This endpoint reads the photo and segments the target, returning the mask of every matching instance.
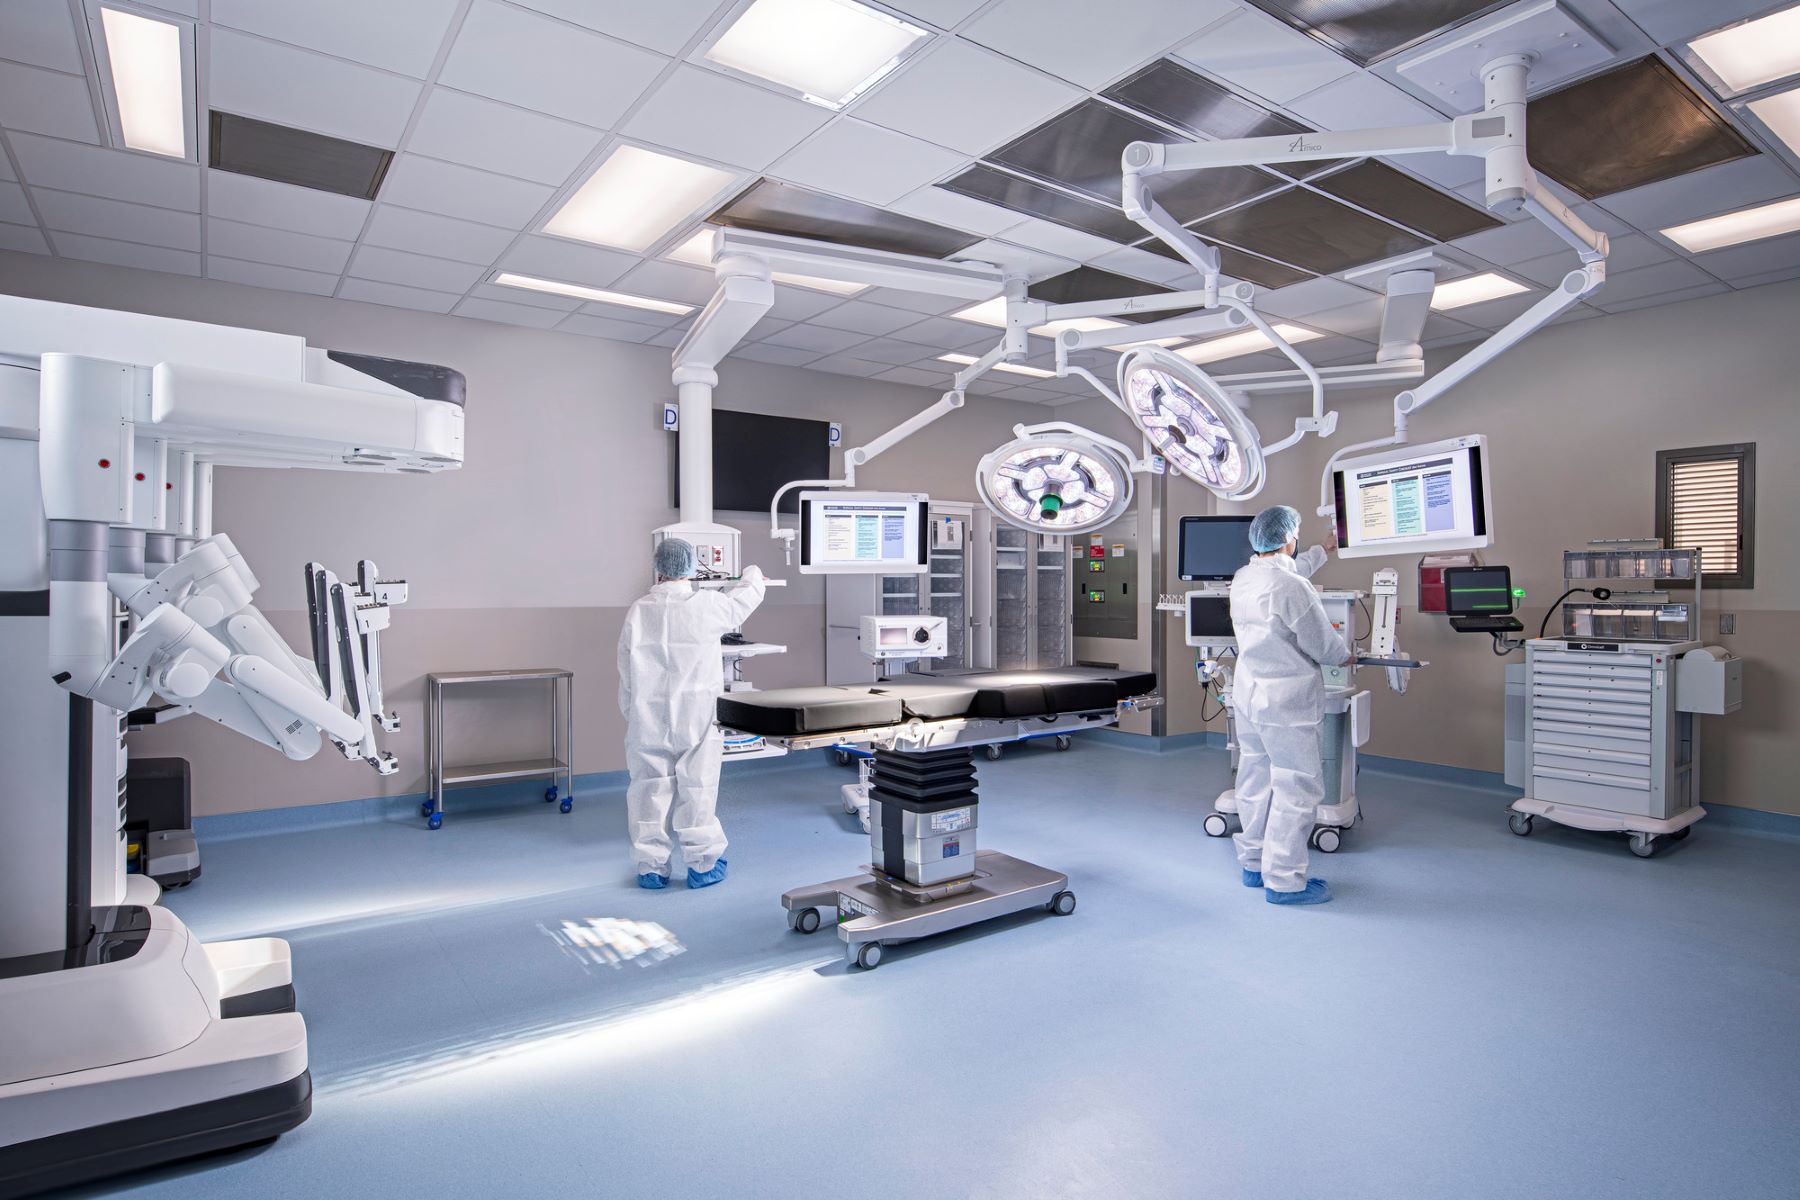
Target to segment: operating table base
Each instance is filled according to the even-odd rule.
[[[871,969],[880,961],[882,945],[934,935],[1039,906],[1062,916],[1075,911],[1075,894],[1067,888],[1068,876],[996,851],[986,850],[977,853],[974,875],[930,886],[916,886],[870,867],[865,873],[787,891],[781,897],[791,928],[808,934],[820,927],[820,909],[835,909],[838,914],[838,932],[852,964]]]

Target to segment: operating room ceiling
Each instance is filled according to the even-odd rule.
[[[689,244],[707,221],[942,257],[998,261],[1031,276],[1034,296],[1056,299],[1182,287],[1192,276],[1118,212],[1118,148],[1134,138],[1170,141],[1421,123],[1454,114],[1396,67],[1415,48],[1501,5],[1433,0],[1346,3],[1209,0],[901,0],[874,4],[930,35],[893,71],[836,111],[718,68],[702,54],[746,0],[307,0],[170,0],[136,7],[195,21],[198,163],[113,149],[82,0],[0,2],[0,248],[672,348],[693,316],[503,286],[499,274],[525,275],[697,309],[712,289]],[[1686,44],[1699,35],[1784,6],[1756,0],[1567,0],[1566,6],[1615,49],[1604,64],[1534,100],[1531,131],[1540,168],[1561,196],[1615,243],[1608,285],[1564,321],[1683,300],[1800,276],[1800,234],[1692,255],[1657,230],[1800,193],[1794,153],[1698,71]],[[1496,271],[1528,290],[1431,316],[1427,346],[1466,343],[1512,318],[1570,268],[1570,256],[1535,222],[1491,217],[1482,207],[1479,160],[1431,156],[1274,170],[1235,168],[1158,181],[1158,196],[1185,223],[1225,245],[1225,270],[1256,283],[1268,314],[1326,335],[1309,344],[1322,363],[1367,359],[1379,325],[1382,261],[1427,253],[1445,278]],[[996,330],[953,314],[965,304],[876,288],[851,295],[781,281],[773,310],[734,354],[744,359],[937,387],[952,368],[937,356],[985,349]],[[623,144],[714,167],[728,184],[638,253],[545,233],[564,202]],[[1091,395],[1080,382],[991,374],[973,390],[1055,405]],[[1229,361],[1232,370],[1272,366],[1264,355]],[[1033,339],[1041,367],[1051,344]]]

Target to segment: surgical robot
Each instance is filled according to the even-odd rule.
[[[398,728],[381,692],[379,638],[406,585],[382,580],[366,561],[351,582],[308,563],[312,654],[295,654],[253,603],[259,582],[230,538],[211,527],[215,465],[430,474],[462,465],[463,377],[447,368],[314,349],[297,337],[3,296],[0,300],[0,639],[8,696],[0,733],[0,839],[9,853],[0,893],[0,1195],[16,1195],[272,1138],[305,1120],[312,1106],[305,1023],[295,1008],[287,943],[273,937],[203,944],[156,900],[154,884],[123,872],[124,728],[196,714],[299,761],[326,744],[386,775],[397,767],[376,736]]]
[[[1320,668],[1326,689],[1321,754],[1325,799],[1319,806],[1310,844],[1325,854],[1338,851],[1344,835],[1362,815],[1356,790],[1358,748],[1367,742],[1370,731],[1370,692],[1355,685],[1355,672],[1362,667],[1384,667],[1391,690],[1404,694],[1408,671],[1429,665],[1404,656],[1397,647],[1398,574],[1393,568],[1376,571],[1369,594],[1354,590],[1320,589],[1320,599],[1332,623],[1357,656],[1350,665]],[[1225,712],[1232,769],[1235,775],[1238,749],[1231,689],[1236,643],[1229,612],[1229,582],[1220,581],[1185,594],[1185,642],[1197,650],[1196,672],[1202,687],[1215,693]],[[1202,823],[1206,834],[1217,839],[1229,835],[1238,809],[1235,787],[1222,791]],[[1371,601],[1370,629],[1364,651],[1356,652],[1355,609]]]

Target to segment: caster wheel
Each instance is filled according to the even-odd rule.
[[[1529,836],[1533,831],[1534,823],[1531,815],[1517,812],[1512,812],[1508,818],[1508,826],[1512,833],[1520,837]]]
[[[1633,834],[1629,842],[1629,848],[1635,856],[1646,859],[1653,856],[1659,848],[1654,838],[1648,835]]]
[[[1055,744],[1057,751],[1061,752],[1068,751],[1072,745],[1072,738],[1068,735],[1057,735],[1055,739]]]
[[[1316,831],[1312,839],[1313,845],[1323,853],[1334,853],[1341,847],[1341,833],[1335,828],[1327,827]]]
[[[1688,837],[1692,830],[1692,826],[1686,826],[1671,834],[1667,835],[1671,841],[1679,841],[1684,840]]]
[[[790,927],[801,934],[812,934],[820,928],[821,916],[817,908],[808,907],[794,912],[790,918]]]
[[[572,811],[573,803],[572,797],[562,799],[559,807],[562,813],[567,814]]]
[[[428,800],[420,803],[420,812],[422,817],[429,818],[432,814],[434,810],[434,805],[432,801]]]
[[[862,944],[854,949],[854,961],[856,966],[865,970],[871,970],[878,966],[882,958],[882,948],[880,943],[876,942]]]
[[[841,750],[834,750],[834,757],[837,765],[841,767],[846,767],[850,765],[852,761],[851,755],[847,751]]]
[[[1071,914],[1075,911],[1077,904],[1077,897],[1072,891],[1064,890],[1055,894],[1047,906],[1050,912],[1059,916],[1066,916]]]
[[[1003,749],[999,744],[991,744],[986,747],[986,757],[991,761],[997,761],[1002,757]]]
[[[544,796],[545,802],[555,802],[558,798],[559,793],[557,786],[552,786],[546,789]]]
[[[1203,822],[1203,829],[1207,836],[1215,838],[1222,838],[1227,836],[1229,832],[1229,822],[1223,814],[1213,813],[1206,816]]]
[[[438,812],[432,812],[428,819],[428,826],[432,831],[441,828],[443,821],[443,814]]]

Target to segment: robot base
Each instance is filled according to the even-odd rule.
[[[1562,804],[1522,797],[1509,806],[1509,827],[1518,836],[1530,836],[1535,818],[1540,817],[1571,827],[1596,832],[1624,832],[1630,834],[1629,846],[1633,854],[1641,858],[1652,857],[1660,847],[1658,839],[1681,840],[1687,837],[1693,825],[1706,815],[1705,808],[1697,804],[1666,819],[1661,819],[1581,806]]]
[[[838,932],[852,964],[867,969],[879,964],[882,945],[925,937],[1040,906],[1062,916],[1074,912],[1076,895],[1067,888],[1067,876],[993,850],[978,851],[973,875],[927,887],[914,886],[870,867],[865,873],[785,892],[781,899],[792,929],[811,934],[820,927],[820,909],[836,909],[839,915]]]
[[[1309,839],[1309,845],[1325,853],[1334,853],[1341,847],[1343,832],[1353,826],[1360,816],[1360,810],[1356,797],[1352,796],[1337,805],[1320,805],[1317,811],[1315,827]],[[1235,789],[1227,789],[1215,800],[1214,811],[1204,818],[1203,828],[1208,837],[1223,838],[1232,833],[1238,809]]]

